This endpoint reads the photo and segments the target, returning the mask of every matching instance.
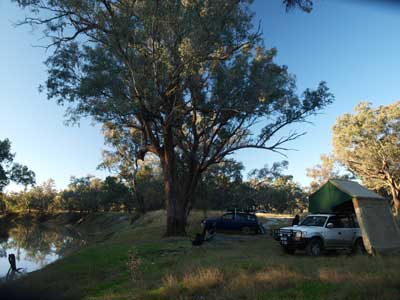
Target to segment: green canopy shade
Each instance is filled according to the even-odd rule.
[[[352,200],[352,197],[339,189],[329,181],[328,182],[321,187],[321,188],[311,195],[309,197],[309,212],[314,213],[331,213],[334,211],[334,207],[338,206]]]
[[[345,180],[331,179],[326,183],[318,190],[316,192],[309,196],[309,212],[314,213],[329,213],[350,207],[352,208],[352,198],[373,199],[385,199],[377,194],[367,189],[356,182],[352,181]]]

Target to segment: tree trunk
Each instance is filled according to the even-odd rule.
[[[398,216],[400,212],[400,192],[392,183],[391,188],[391,190],[393,203],[394,215]]]
[[[176,172],[176,170],[171,170],[167,167],[164,172],[164,188],[166,200],[167,223],[167,227],[166,231],[165,236],[182,236],[186,235],[185,227],[186,227],[187,216],[185,206],[181,197],[179,197],[177,183],[172,173]]]
[[[163,154],[161,158],[161,162],[163,170],[163,175],[164,187],[166,202],[167,222],[167,226],[165,236],[182,236],[186,235],[185,227],[187,218],[185,206],[180,196],[179,198],[179,192],[177,168],[175,157],[175,152],[173,143],[172,128],[168,126],[164,128],[164,145]]]
[[[137,201],[136,200],[138,208],[140,213],[145,214],[146,212],[146,208],[144,200],[144,198],[140,193],[136,191],[136,197],[135,197]]]
[[[164,180],[164,185],[166,198],[167,220],[167,229],[166,236],[178,236],[187,235],[185,230],[187,223],[187,219],[194,203],[193,204],[194,194],[196,189],[198,176],[196,173],[194,177],[190,176],[184,178],[185,181],[190,181],[190,183],[186,182],[191,186],[186,190],[181,187],[178,187],[178,183],[176,180],[176,176],[172,176],[173,180],[169,181]],[[187,184],[183,184],[184,187]]]

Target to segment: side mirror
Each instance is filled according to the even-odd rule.
[[[327,226],[325,227],[330,229],[334,227],[334,224],[333,223],[329,223],[326,225]]]

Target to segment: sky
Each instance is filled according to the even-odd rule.
[[[288,174],[292,174],[295,180],[305,187],[311,181],[306,176],[306,169],[318,163],[320,155],[331,151],[331,129],[337,117],[352,110],[359,101],[370,101],[375,106],[389,104],[399,100],[400,64],[400,8],[392,5],[395,1],[382,1],[388,5],[377,5],[378,1],[368,0],[316,0],[314,10],[309,14],[297,10],[286,12],[280,0],[256,0],[252,7],[256,13],[255,22],[260,21],[265,46],[278,48],[277,63],[287,65],[290,73],[296,75],[299,94],[307,88],[315,88],[321,80],[326,81],[336,101],[317,116],[310,119],[313,124],[296,124],[290,128],[308,134],[287,145],[297,150],[286,152],[287,157],[263,150],[241,150],[233,156],[245,165],[244,175],[252,169],[286,159],[289,163]],[[0,0],[0,139],[9,138],[12,143],[12,151],[16,153],[15,161],[29,166],[36,174],[38,184],[52,177],[59,188],[67,187],[71,175],[82,176],[89,174],[101,177],[109,175],[106,171],[98,171],[97,167],[101,161],[101,151],[105,148],[99,125],[87,119],[81,121],[80,126],[69,127],[64,124],[65,107],[58,106],[54,101],[47,100],[45,93],[38,93],[38,86],[46,80],[46,68],[43,63],[48,55],[44,49],[31,46],[42,44],[40,31],[33,31],[27,27],[16,27],[12,25],[24,17],[25,13],[8,0]],[[9,185],[8,190],[18,189],[15,185]]]

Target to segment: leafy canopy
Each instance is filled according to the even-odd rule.
[[[400,182],[400,102],[396,102],[390,105],[373,108],[370,103],[362,102],[355,107],[355,114],[345,114],[338,119],[333,129],[333,139],[334,153],[340,162],[360,178],[361,178],[364,184],[376,190],[385,189],[392,194],[395,204],[399,202]]]
[[[15,154],[11,152],[11,142],[7,139],[3,139],[5,140],[0,140],[0,192],[12,181],[16,182],[17,184],[21,184],[25,186],[31,185],[35,185],[35,173],[29,169],[25,166],[14,162]]]
[[[285,149],[282,144],[299,136],[295,131],[269,145],[270,139],[283,127],[294,122],[301,122],[319,109],[332,102],[333,98],[323,81],[316,90],[306,90],[301,97],[297,96],[294,77],[289,74],[286,67],[276,65],[273,60],[277,50],[263,47],[259,32],[252,30],[253,14],[250,10],[251,1],[198,1],[194,0],[178,1],[52,1],[20,0],[16,2],[38,14],[45,12],[55,15],[50,18],[33,17],[25,20],[32,24],[46,24],[46,35],[51,37],[56,49],[47,61],[49,75],[46,85],[48,97],[67,105],[71,121],[83,116],[91,116],[99,122],[109,122],[140,130],[143,137],[144,151],[150,151],[160,155],[164,146],[166,125],[173,127],[174,144],[183,162],[187,161],[195,154],[200,162],[200,170],[205,170],[209,165],[220,161],[227,155],[238,149],[252,147],[277,151]],[[288,6],[310,7],[310,1],[285,1]],[[254,124],[264,120],[262,130],[252,131]]]

